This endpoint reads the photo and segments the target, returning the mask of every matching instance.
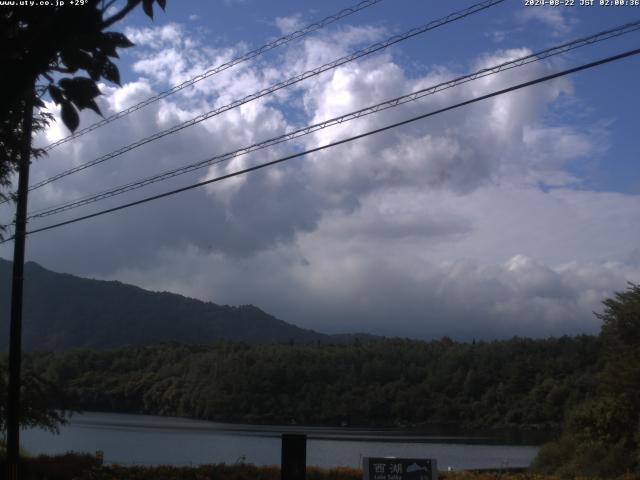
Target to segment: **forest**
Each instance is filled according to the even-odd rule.
[[[598,338],[589,336],[541,340],[515,338],[508,341],[458,343],[447,338],[431,342],[392,339],[347,345],[251,345],[235,343],[219,343],[209,346],[190,346],[171,344],[103,350],[80,349],[61,353],[40,353],[27,356],[25,366],[62,389],[60,408],[181,416],[220,421],[287,424],[413,427],[450,424],[466,428],[507,427],[513,426],[540,429],[559,428],[565,414],[593,390],[601,349]]]

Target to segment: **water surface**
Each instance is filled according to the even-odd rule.
[[[527,467],[538,451],[538,447],[529,445],[500,445],[496,438],[489,436],[429,435],[387,430],[286,426],[265,426],[226,424],[179,418],[107,413],[87,412],[74,415],[67,425],[62,426],[58,436],[38,429],[29,429],[21,432],[21,445],[29,452],[35,454],[61,454],[69,451],[93,453],[102,449],[106,463],[153,465],[163,464],[181,466],[223,462],[229,464],[244,462],[259,465],[278,465],[280,461],[280,434],[285,433],[307,433],[307,464],[325,467],[345,466],[360,467],[362,456],[383,456],[435,458],[441,471],[450,467],[457,469],[513,467]]]

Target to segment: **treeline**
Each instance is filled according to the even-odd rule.
[[[459,343],[446,339],[430,342],[393,339],[350,345],[247,345],[235,343],[219,343],[208,347],[171,344],[103,350],[75,350],[62,353],[41,353],[28,355],[24,364],[64,390],[65,403],[55,407],[88,410],[182,416],[219,421],[288,424],[410,427],[451,424],[468,428],[503,427],[553,428],[560,426],[566,413],[595,391],[595,376],[601,356],[601,343],[597,337],[580,336],[541,340],[515,338],[507,341]]]
[[[597,381],[595,387],[579,405],[567,413],[560,438],[544,446],[533,464],[539,472],[557,474],[561,476],[580,476],[605,477],[630,472],[640,473],[640,285],[629,283],[627,291],[615,293],[614,297],[605,300],[603,314],[596,315],[602,322],[600,337],[602,348],[600,368],[595,377]]]

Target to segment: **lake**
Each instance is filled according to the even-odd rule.
[[[258,465],[280,465],[281,433],[304,433],[308,435],[307,448],[307,464],[323,467],[347,466],[360,467],[362,456],[384,456],[436,458],[440,470],[512,467],[527,467],[536,455],[538,447],[530,445],[501,445],[495,437],[429,435],[386,430],[284,426],[263,426],[226,424],[179,418],[107,413],[87,412],[73,416],[67,425],[62,426],[58,436],[38,429],[23,430],[21,434],[21,446],[32,454],[61,454],[69,451],[94,453],[102,449],[106,463],[149,465],[163,464],[181,466],[223,462],[229,464],[243,462]]]

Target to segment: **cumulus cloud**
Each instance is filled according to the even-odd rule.
[[[446,335],[462,338],[488,338],[521,335],[545,336],[598,330],[593,314],[602,299],[631,280],[640,281],[640,270],[632,260],[640,233],[640,197],[586,190],[571,166],[607,153],[606,131],[598,136],[588,124],[548,123],[545,114],[557,103],[576,95],[569,80],[558,80],[545,85],[516,92],[258,172],[124,211],[33,236],[28,247],[31,258],[57,270],[130,282],[152,289],[169,290],[220,303],[257,305],[289,322],[327,332],[363,331],[430,338]],[[35,209],[99,191],[153,173],[223,153],[306,124],[318,122],[479,69],[531,53],[523,48],[488,51],[460,70],[435,65],[419,76],[409,73],[390,51],[345,65],[274,95],[251,103],[34,192],[30,206]],[[256,91],[384,37],[383,28],[344,27],[308,38],[278,53],[279,68],[266,60],[247,62],[154,104],[75,142],[57,148],[33,169],[34,182]],[[139,45],[132,71],[140,76],[118,89],[102,85],[101,109],[108,115],[246,51],[247,45],[232,45],[222,49],[205,48],[183,25],[171,24],[126,32]],[[483,79],[356,121],[319,131],[293,143],[258,152],[99,204],[103,208],[188,184],[367,131],[549,73],[551,65],[538,63]],[[59,122],[37,139],[42,145],[67,134]],[[82,112],[83,126],[95,120],[92,112]],[[77,215],[76,211],[52,219],[61,220]],[[560,20],[547,19],[560,32]],[[33,228],[49,222],[33,220]]]
[[[275,20],[275,24],[282,34],[286,35],[298,30],[304,26],[302,15],[298,13],[298,14],[291,15],[282,17],[277,17]]]
[[[148,270],[125,270],[118,272],[118,278],[162,290],[166,289],[203,296],[230,303],[241,303],[247,292],[251,292],[256,303],[282,318],[295,318],[297,324],[330,332],[369,331],[390,335],[409,335],[421,338],[436,338],[446,335],[464,339],[562,335],[578,332],[597,333],[599,325],[592,312],[601,310],[601,300],[613,289],[623,289],[627,278],[639,278],[640,270],[617,264],[574,263],[552,268],[524,255],[517,255],[500,264],[482,265],[472,260],[430,262],[420,257],[415,250],[403,254],[393,251],[383,254],[376,248],[376,257],[358,242],[324,243],[313,234],[299,241],[297,248],[278,248],[260,253],[250,260],[231,260],[220,254],[201,255],[194,252],[182,252],[174,265],[175,253],[164,253],[173,260],[167,265],[162,262]]]
[[[540,23],[549,28],[554,36],[559,36],[567,34],[573,29],[576,20],[570,17],[570,13],[563,9],[557,8],[525,8],[519,14],[519,18],[524,22],[535,22]]]
[[[182,45],[182,41],[184,34],[184,29],[178,24],[174,23],[170,23],[160,27],[136,28],[129,27],[124,31],[129,39],[139,46],[145,46],[157,49]]]

